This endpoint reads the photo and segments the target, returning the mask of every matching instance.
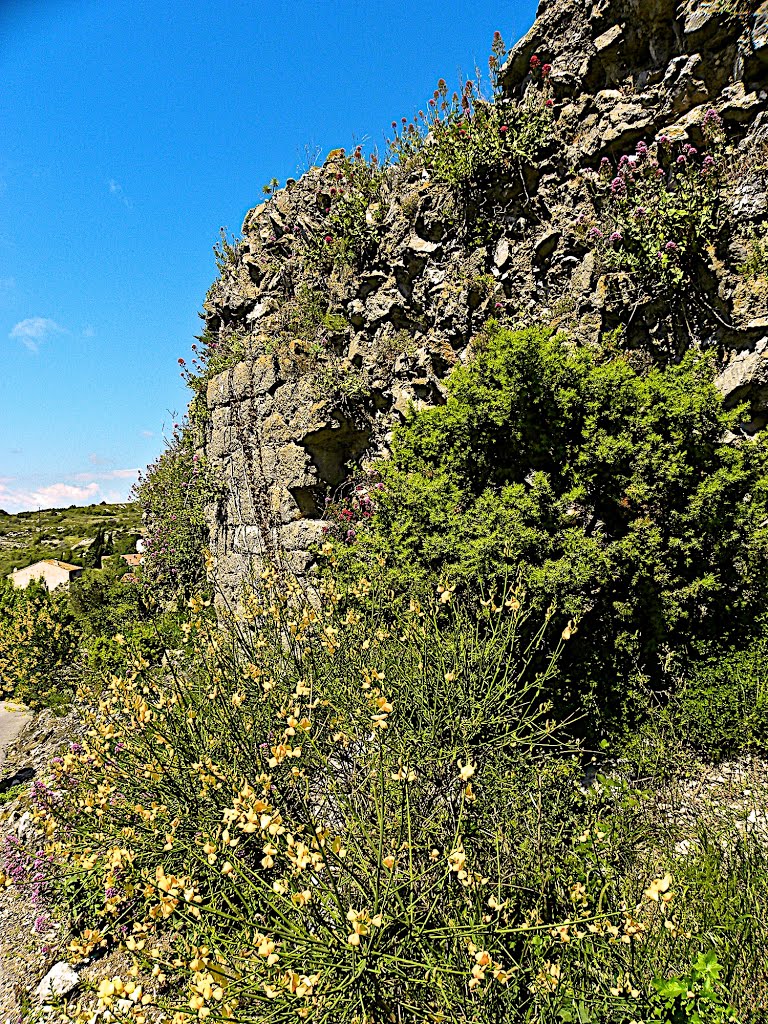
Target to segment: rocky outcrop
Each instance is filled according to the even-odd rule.
[[[482,216],[453,189],[422,171],[391,167],[364,215],[375,242],[355,261],[320,270],[308,242],[319,237],[339,179],[342,155],[338,152],[246,214],[240,243],[230,248],[204,306],[208,337],[240,354],[238,361],[210,381],[207,393],[207,455],[229,486],[226,501],[211,513],[211,540],[223,584],[231,589],[267,555],[277,554],[292,571],[305,572],[322,537],[325,500],[361,458],[386,451],[390,431],[413,404],[442,402],[446,373],[469,354],[473,337],[490,316],[515,324],[538,322],[563,328],[576,343],[591,344],[619,328],[622,345],[655,358],[673,358],[688,345],[713,348],[722,364],[718,382],[731,401],[751,400],[754,426],[761,426],[768,403],[764,350],[768,342],[767,289],[739,271],[748,256],[750,230],[768,218],[768,3],[724,0],[598,0],[590,6],[570,0],[542,0],[535,24],[509,54],[499,78],[508,103],[523,103],[540,84],[530,58],[547,64],[553,127],[532,159],[485,182]],[[661,136],[701,148],[703,118],[711,107],[722,117],[727,145],[719,197],[719,233],[708,244],[697,279],[678,293],[661,297],[640,290],[631,275],[609,267],[590,243],[583,226],[595,217],[594,173],[605,156],[612,162]]]

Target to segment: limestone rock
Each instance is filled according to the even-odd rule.
[[[761,60],[768,62],[768,0],[765,0],[757,9],[753,16],[753,22],[751,34],[751,41],[753,50]]]
[[[599,54],[604,53],[618,46],[623,38],[623,31],[620,25],[615,25],[594,40],[594,46]]]
[[[68,963],[61,961],[52,967],[39,984],[36,993],[41,1002],[46,1003],[57,997],[63,997],[72,992],[79,984],[79,975]]]
[[[768,387],[768,336],[760,340],[754,350],[737,353],[714,382],[728,404],[736,404],[748,391],[755,395]]]

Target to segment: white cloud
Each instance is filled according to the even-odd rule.
[[[63,482],[59,482],[37,488],[27,488],[23,486],[12,486],[15,482],[13,478],[0,478],[0,508],[13,512],[63,506],[74,504],[84,504],[93,501],[100,491],[100,485],[95,481],[91,481],[81,486]]]
[[[108,183],[109,193],[122,202],[125,207],[129,209],[133,208],[133,202],[125,193],[121,184],[114,179],[110,179]]]
[[[32,317],[21,321],[14,325],[9,334],[10,338],[19,340],[32,352],[38,352],[40,343],[57,334],[66,333],[65,329],[51,319],[42,317]]]
[[[102,501],[113,502],[123,502],[129,499],[131,485],[137,480],[140,470],[132,468],[115,469],[68,475],[66,479],[44,484],[19,476],[0,476],[0,508],[11,513],[38,509],[90,504]]]
[[[153,431],[147,430],[142,430],[141,435],[146,438],[152,438],[155,436]]]
[[[97,472],[91,471],[74,474],[71,478],[77,481],[100,481],[123,480],[136,480],[140,472],[140,468],[119,468]],[[89,456],[89,462],[96,466],[107,464],[109,460],[102,459],[94,453]]]
[[[82,336],[85,338],[92,338],[95,336],[96,332],[93,326],[87,323],[82,330]]]

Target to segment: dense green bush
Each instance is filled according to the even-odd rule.
[[[150,663],[156,663],[168,647],[174,648],[180,644],[183,615],[172,603],[166,610],[159,610],[144,585],[123,562],[109,563],[101,570],[89,570],[70,585],[69,606],[79,629],[83,668],[97,682],[113,673],[125,671],[131,659],[138,655]]]
[[[762,636],[746,648],[734,648],[697,659],[684,667],[684,675],[666,713],[686,737],[689,744],[710,758],[722,758],[746,753],[764,751],[768,746],[768,638]]]
[[[337,545],[335,557],[353,573],[361,560],[386,557],[393,588],[448,578],[470,590],[492,591],[501,572],[518,572],[535,606],[542,610],[552,603],[580,623],[571,678],[582,692],[595,686],[603,695],[638,667],[654,680],[668,652],[705,638],[742,637],[750,632],[761,607],[768,569],[766,450],[762,440],[726,444],[724,438],[738,416],[725,410],[712,383],[712,364],[706,356],[689,353],[679,365],[638,373],[626,358],[577,347],[541,328],[514,333],[491,324],[478,341],[474,357],[449,377],[447,404],[415,413],[394,436],[391,461],[378,467],[382,482],[375,494],[376,515],[350,525],[353,545]]]

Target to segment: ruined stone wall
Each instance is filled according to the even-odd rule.
[[[422,173],[391,169],[372,215],[380,228],[375,253],[359,265],[323,275],[307,263],[300,242],[318,232],[339,174],[339,151],[248,213],[241,234],[204,305],[208,333],[229,345],[236,337],[240,359],[208,383],[207,455],[228,486],[225,500],[211,510],[211,544],[223,584],[231,589],[266,556],[279,556],[287,567],[302,574],[312,562],[311,547],[322,538],[324,498],[346,479],[351,463],[385,452],[390,432],[411,406],[443,401],[443,381],[454,364],[467,358],[473,336],[492,315],[512,325],[541,323],[561,328],[577,343],[589,344],[621,326],[623,346],[641,352],[674,354],[689,344],[716,350],[721,364],[720,383],[729,400],[752,399],[751,430],[762,426],[768,403],[768,307],[766,286],[740,274],[751,227],[768,220],[768,4],[736,0],[601,0],[591,5],[569,0],[542,0],[534,28],[511,50],[501,76],[506,97],[521,100],[532,87],[531,56],[551,64],[553,131],[534,158],[512,174],[488,182],[485,210],[492,209],[492,229],[479,243],[450,189]],[[626,275],[604,267],[580,226],[595,213],[590,177],[605,155],[613,159],[662,134],[700,146],[704,113],[713,106],[722,118],[731,152],[721,191],[721,233],[706,260],[698,303],[687,296],[645,296]],[[320,348],[291,333],[291,319],[308,293],[322,294],[332,317],[323,328]]]

